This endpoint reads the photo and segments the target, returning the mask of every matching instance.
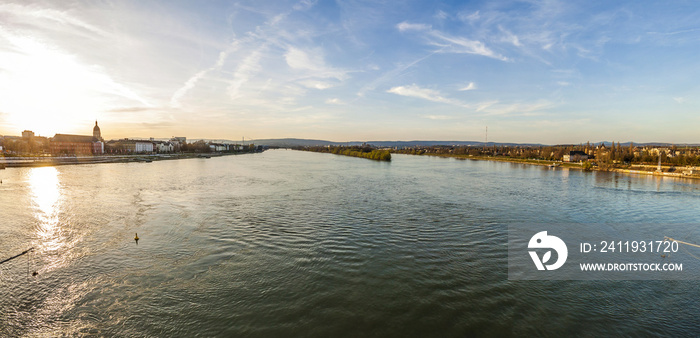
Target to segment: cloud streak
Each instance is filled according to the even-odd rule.
[[[439,91],[431,89],[426,88],[422,88],[414,84],[410,85],[393,87],[386,92],[402,96],[419,98],[430,101],[435,102],[444,103],[453,105],[465,107],[471,107],[465,104],[460,101],[444,97]]]
[[[348,76],[348,72],[346,71],[327,66],[325,60],[324,60],[322,51],[316,50],[308,52],[293,46],[289,46],[284,56],[287,64],[290,68],[296,71],[306,71],[306,76],[310,77],[341,80],[339,81],[345,80]]]
[[[422,88],[414,84],[411,85],[393,87],[386,92],[407,97],[419,98],[429,101],[457,106],[478,112],[488,116],[508,115],[535,116],[540,114],[539,112],[550,108],[554,105],[550,102],[545,100],[541,100],[533,103],[518,103],[502,104],[498,101],[486,101],[479,103],[471,104],[458,100],[447,97],[435,89]],[[442,115],[428,115],[431,116],[444,116]]]
[[[238,46],[238,42],[233,42],[227,50],[220,52],[218,58],[216,62],[213,66],[203,70],[197,73],[188,79],[181,88],[178,89],[172,96],[170,100],[170,106],[174,108],[181,108],[181,99],[203,78],[209,73],[213,71],[220,70],[229,54],[235,50]]]
[[[460,88],[459,91],[467,91],[476,90],[477,88],[474,82],[470,82],[467,86]]]
[[[508,58],[495,52],[486,46],[483,42],[462,37],[456,37],[438,30],[432,29],[430,25],[409,23],[404,21],[395,26],[401,32],[407,32],[411,31],[418,32],[424,32],[423,37],[428,45],[439,47],[438,52],[444,53],[471,54],[483,56],[503,61],[508,61]],[[517,44],[517,37],[515,37]]]

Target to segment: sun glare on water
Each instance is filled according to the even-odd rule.
[[[38,236],[44,249],[51,250],[59,249],[63,244],[59,222],[60,199],[61,195],[60,188],[60,183],[56,167],[42,167],[40,168],[32,168],[28,175],[29,188],[32,193],[32,199],[35,209],[35,216],[39,223],[38,230]]]

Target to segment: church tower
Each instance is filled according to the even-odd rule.
[[[102,142],[101,131],[96,121],[95,125],[93,129],[93,137]]]

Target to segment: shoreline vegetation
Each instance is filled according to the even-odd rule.
[[[627,161],[612,160],[609,154],[603,154],[596,161],[596,158],[574,162],[567,162],[551,158],[545,159],[541,159],[533,157],[525,158],[515,157],[502,153],[495,152],[490,154],[482,152],[485,149],[480,149],[478,154],[472,146],[470,154],[468,151],[464,153],[451,151],[445,151],[444,147],[436,147],[441,149],[434,149],[435,147],[428,148],[408,148],[391,150],[392,152],[401,154],[430,156],[448,158],[453,158],[461,160],[478,160],[504,162],[534,165],[545,166],[552,168],[563,168],[587,171],[616,172],[628,174],[653,175],[656,176],[681,178],[700,179],[700,171],[695,169],[695,167],[687,165],[681,166],[666,162],[662,162],[659,171],[659,165],[640,161],[635,162]],[[631,156],[624,159],[635,159]],[[662,153],[662,157],[669,158]],[[682,158],[680,162],[684,162]]]
[[[71,156],[30,156],[4,157],[0,156],[0,169],[8,168],[27,167],[35,167],[69,165],[86,164],[113,163],[149,163],[155,161],[200,158],[207,158],[252,153],[254,152],[222,152],[218,153],[186,153],[164,154],[135,154],[123,155]]]
[[[298,150],[325,153],[362,158],[378,161],[391,161],[391,152],[388,150],[382,150],[367,146],[350,146],[346,147],[340,146],[317,146],[315,147],[295,147],[291,149]]]

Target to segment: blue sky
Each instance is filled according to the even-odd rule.
[[[16,135],[26,128],[48,137],[56,133],[90,133],[94,120],[99,120],[105,138],[179,136],[234,139],[295,137],[335,140],[483,140],[487,125],[489,141],[510,142],[573,143],[608,140],[646,142],[700,142],[695,130],[700,121],[698,110],[700,31],[700,5],[695,2],[603,1],[468,1],[447,2],[419,1],[299,1],[98,1],[0,2],[0,134]]]

